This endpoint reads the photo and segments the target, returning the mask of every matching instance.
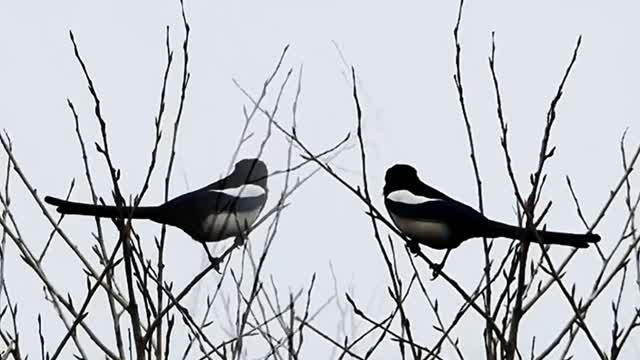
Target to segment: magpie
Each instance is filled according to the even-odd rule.
[[[578,248],[585,248],[601,239],[598,234],[579,234],[545,231],[535,231],[491,220],[471,207],[448,196],[421,181],[414,167],[404,164],[396,164],[386,171],[383,193],[385,198],[385,205],[394,223],[401,233],[420,244],[436,249],[454,249],[467,239],[484,237],[489,238],[508,238],[523,241],[562,245]]]
[[[148,219],[157,223],[173,226],[181,229],[197,242],[216,242],[232,237],[244,237],[258,217],[267,199],[267,180],[268,172],[265,163],[258,159],[243,159],[236,163],[231,174],[211,184],[197,190],[181,195],[158,206],[142,206],[135,208],[97,205],[68,201],[49,196],[44,197],[46,202],[57,207],[57,211],[62,214],[79,215],[107,218],[131,217],[135,219]]]

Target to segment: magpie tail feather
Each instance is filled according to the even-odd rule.
[[[69,201],[49,196],[44,197],[46,203],[57,206],[57,211],[62,214],[91,216],[105,218],[117,218],[121,216],[127,217],[130,216],[135,219],[148,219],[155,220],[158,215],[158,207],[136,207],[132,215],[131,213],[132,207],[121,207],[101,205],[96,205]]]
[[[589,244],[598,242],[601,239],[599,235],[590,233],[586,234],[581,234],[558,232],[539,230],[533,232],[526,229],[497,222],[491,222],[489,229],[489,237],[504,237],[523,241],[527,241],[545,244],[551,244],[581,248],[588,248]]]

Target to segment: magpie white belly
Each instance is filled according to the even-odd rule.
[[[441,222],[422,219],[416,219],[404,218],[392,215],[393,221],[402,233],[414,240],[434,248],[447,248],[451,246],[451,233],[449,227],[445,224]]]
[[[246,232],[257,219],[260,212],[260,208],[250,211],[214,214],[207,216],[204,220],[202,226],[205,233],[209,241],[216,241],[225,239],[230,237],[234,237]]]

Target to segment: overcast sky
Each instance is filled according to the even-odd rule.
[[[459,5],[453,1],[335,1],[309,2],[300,1],[236,2],[186,0],[186,10],[192,30],[190,49],[192,75],[179,136],[173,196],[211,182],[224,174],[243,122],[242,106],[249,103],[232,82],[232,78],[257,95],[285,45],[291,45],[283,70],[304,66],[298,117],[300,137],[318,152],[355,130],[355,113],[348,73],[336,46],[358,73],[371,186],[376,205],[381,206],[384,169],[397,162],[412,163],[423,179],[453,197],[477,207],[477,196],[466,135],[453,80],[455,52],[452,33]],[[563,177],[572,177],[587,219],[592,221],[622,174],[619,140],[627,127],[630,148],[638,144],[638,100],[640,96],[639,6],[637,1],[470,1],[465,5],[461,29],[463,83],[484,187],[486,213],[497,220],[515,222],[514,200],[501,152],[493,86],[487,60],[491,46],[491,32],[495,30],[497,67],[514,164],[521,187],[528,189],[528,175],[535,167],[547,109],[565,70],[579,35],[583,37],[579,55],[559,106],[551,143],[559,147],[549,164],[544,199],[554,201],[546,222],[550,229],[584,232]],[[40,194],[64,195],[72,178],[77,178],[74,200],[90,199],[67,98],[74,102],[89,144],[99,139],[99,129],[93,116],[93,104],[67,32],[72,30],[100,95],[115,162],[122,171],[122,186],[127,195],[139,192],[147,167],[165,60],[165,28],[168,24],[178,67],[183,32],[178,1],[0,1],[0,126],[10,134],[21,167]],[[392,308],[385,292],[390,283],[362,204],[333,180],[322,173],[303,186],[287,207],[267,270],[283,289],[298,289],[308,284],[313,273],[317,273],[316,306],[334,290],[328,263],[335,267],[340,295],[352,287],[354,298],[380,319]],[[63,334],[60,322],[43,298],[42,285],[16,255],[7,260],[7,283],[20,307],[24,343],[37,346],[36,317],[39,311],[48,321],[43,325],[53,344]],[[180,231],[170,231],[167,247],[167,274],[177,285],[186,283],[203,265],[202,248]],[[543,348],[571,313],[557,290],[527,318],[521,336],[526,345],[534,333]],[[13,207],[26,241],[36,248],[45,242],[51,229],[21,185],[14,179]],[[45,265],[61,289],[84,295],[85,282],[77,264],[63,244],[55,241]],[[478,281],[483,264],[480,240],[457,248],[446,266],[449,273],[469,288]],[[593,248],[580,252],[568,272],[567,281],[577,282],[580,293],[586,295],[600,262]],[[431,317],[421,297],[411,299],[417,338],[427,345],[436,339]],[[588,318],[596,336],[609,345],[611,293]],[[462,349],[469,355],[482,349],[481,324],[475,315],[455,333],[463,340]],[[620,235],[625,208],[620,200],[596,232],[602,233],[604,249]],[[90,251],[93,220],[68,218],[63,228],[79,242],[83,250]],[[174,67],[170,83],[162,156],[166,159],[170,129],[178,98],[178,69]],[[462,299],[440,280],[428,284],[448,316]],[[96,184],[101,195],[109,199],[110,183],[102,158],[89,146]],[[285,167],[285,139],[276,134],[264,157],[271,169]],[[359,159],[352,151],[335,161],[341,173],[352,182],[359,181]],[[155,178],[145,203],[154,205],[162,200],[164,165]],[[331,333],[339,316],[333,307],[316,324]],[[282,123],[290,123],[293,81],[282,103]],[[325,342],[309,334],[309,353],[330,353]],[[636,336],[623,354],[626,360],[640,357],[640,337]],[[574,346],[573,354],[582,359],[595,357],[590,346]],[[629,310],[640,300],[638,289],[630,288],[624,303]],[[258,136],[243,149],[242,157],[257,153]],[[265,118],[256,118],[255,131],[264,131]],[[378,357],[396,352],[391,342]],[[140,224],[140,230],[155,231],[157,226]],[[504,251],[506,240],[498,240],[497,252]],[[566,249],[554,249],[554,257],[561,258]],[[399,260],[406,269],[409,261],[403,253]],[[105,322],[104,335],[110,332],[109,322]],[[263,243],[262,231],[254,237]]]

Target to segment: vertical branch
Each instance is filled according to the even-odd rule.
[[[165,180],[164,200],[167,201],[169,192],[170,180],[175,159],[176,151],[175,152],[177,142],[178,132],[182,117],[188,84],[190,79],[189,64],[189,55],[188,48],[189,44],[190,28],[185,12],[184,5],[184,1],[180,0],[182,18],[185,31],[185,36],[182,48],[183,60],[182,77],[180,93],[180,100],[178,110],[173,128],[173,134],[171,144],[171,152],[168,164]],[[165,227],[163,225],[163,236]]]
[[[468,141],[469,143],[470,155],[476,180],[476,184],[478,196],[478,204],[481,214],[484,211],[482,189],[482,184],[476,154],[471,124],[468,116],[464,96],[464,92],[462,83],[460,62],[461,48],[458,35],[462,16],[462,12],[464,0],[460,1],[457,21],[453,32],[454,36],[456,51],[455,61],[456,67],[456,74],[454,74],[454,81],[458,94],[458,98],[466,128]]]
[[[453,30],[453,35],[456,47],[456,72],[453,76],[453,81],[455,82],[458,93],[458,100],[467,131],[467,138],[469,141],[469,147],[471,162],[476,179],[476,187],[478,191],[478,206],[480,212],[484,212],[484,205],[482,197],[482,181],[480,178],[480,170],[478,166],[478,162],[476,155],[475,146],[473,140],[473,132],[471,128],[471,123],[467,114],[467,107],[464,100],[464,90],[462,86],[462,77],[460,69],[460,52],[461,50],[460,41],[458,37],[458,32],[460,28],[460,22],[462,19],[462,7],[464,3],[464,0],[460,0],[460,6],[458,9],[458,19],[455,27]]]
[[[581,43],[581,36],[579,36],[570,62],[565,72],[554,98],[552,100],[547,115],[546,123],[540,149],[539,156],[538,167],[532,178],[532,190],[527,200],[527,206],[525,210],[530,212],[529,216],[533,221],[533,208],[535,200],[537,197],[542,173],[547,160],[553,156],[556,148],[555,146],[548,150],[551,130],[556,118],[556,109],[557,105],[560,100],[563,93],[564,86],[576,60]]]
[[[509,291],[511,283],[515,280],[514,273],[518,267],[515,304],[513,309],[511,326],[509,329],[509,335],[507,348],[502,350],[512,357],[515,353],[517,345],[517,335],[518,327],[513,325],[518,324],[524,313],[522,310],[522,300],[526,291],[525,280],[526,261],[529,244],[524,243],[516,247],[518,250],[515,255],[513,264],[505,288],[505,292]],[[497,113],[501,129],[501,136],[500,141],[505,157],[507,171],[513,187],[514,193],[520,207],[524,208],[524,203],[517,184],[511,162],[511,158],[508,146],[508,127],[504,119],[502,109],[502,102],[497,77],[495,70],[495,39],[493,31],[492,34],[492,42],[491,55],[489,59],[489,63],[496,95]]]
[[[552,128],[556,118],[556,107],[562,95],[564,85],[576,60],[581,41],[581,36],[580,36],[574,49],[572,58],[565,72],[561,82],[548,110],[544,132],[541,143],[537,168],[535,172],[530,178],[532,187],[531,191],[525,203],[524,210],[526,221],[526,227],[528,231],[535,232],[535,220],[534,213],[538,198],[540,197],[542,175],[546,161],[554,155],[556,147],[554,146],[549,151],[549,141]],[[509,345],[506,350],[506,359],[510,360],[514,358],[517,347],[518,332],[521,319],[524,314],[523,305],[523,300],[525,293],[525,274],[528,251],[530,243],[526,242],[521,244],[518,254],[519,270],[517,284],[516,301],[514,307],[509,332]],[[554,276],[557,280],[562,287],[559,276]]]
[[[402,294],[399,276],[394,270],[388,255],[381,240],[376,218],[373,214],[373,206],[369,190],[366,163],[366,154],[362,132],[362,112],[358,96],[356,76],[355,70],[352,66],[351,71],[352,78],[353,98],[356,106],[357,128],[357,135],[360,151],[362,177],[363,189],[358,189],[364,196],[364,200],[368,205],[368,211],[374,231],[375,238],[386,262],[393,286],[393,297],[400,311],[402,328],[407,332],[407,336],[410,343],[414,344],[409,320],[407,317],[401,300]],[[415,346],[410,346],[415,360],[419,358],[418,352]]]
[[[454,75],[454,82],[456,86],[459,101],[466,129],[470,152],[470,156],[476,181],[479,211],[484,214],[484,207],[481,177],[477,160],[471,124],[468,115],[465,102],[461,74],[461,45],[459,39],[459,31],[462,15],[464,0],[460,0],[457,19],[453,32],[456,51],[455,58],[456,72]],[[484,309],[487,314],[491,314],[491,309],[492,291],[490,282],[491,272],[491,260],[490,255],[492,244],[487,238],[483,238],[484,268],[485,283],[488,285],[484,297]],[[496,358],[494,342],[490,331],[491,327],[488,321],[485,324],[484,332],[485,350],[487,359],[492,359]]]
[[[138,195],[135,207],[139,204],[148,186],[149,181],[155,165],[157,156],[157,151],[161,137],[161,128],[165,107],[165,100],[168,77],[173,58],[173,52],[170,45],[169,28],[167,25],[166,32],[166,38],[165,45],[166,49],[167,63],[164,72],[158,112],[155,121],[155,141],[151,156],[151,161],[144,184],[139,196]],[[156,242],[156,246],[158,250],[157,264],[158,280],[156,288],[156,297],[157,301],[156,308],[161,309],[164,303],[162,287],[164,280],[164,254],[165,236],[161,236],[161,240]],[[156,343],[155,356],[157,360],[161,360],[163,352],[163,333],[161,323],[156,333]],[[168,185],[165,182],[165,200],[166,202]],[[168,353],[169,344],[167,342],[165,351]]]
[[[114,187],[114,196],[116,204],[123,205],[124,199],[121,194],[118,184],[120,173],[113,164],[110,154],[108,138],[106,128],[106,123],[103,117],[101,107],[101,102],[85,64],[81,57],[72,31],[69,31],[74,50],[74,54],[80,65],[88,85],[88,89],[94,101],[94,111],[96,118],[99,122],[102,140],[102,145],[95,143],[98,152],[104,155]]]
[[[171,150],[164,183],[164,202],[168,201],[169,197],[170,184],[176,152],[176,146],[179,128],[181,121],[190,77],[189,66],[189,52],[190,26],[187,19],[184,7],[184,1],[180,0],[180,7],[182,20],[185,33],[182,48],[183,63],[181,81],[179,106],[173,126],[173,131],[171,143]],[[164,280],[164,251],[166,235],[166,225],[162,224],[160,238],[157,242],[158,256],[157,267],[158,265],[158,279],[156,293],[158,302],[157,306],[158,310],[156,338],[158,346],[156,352],[156,356],[160,358],[162,350],[161,346],[163,335],[163,319],[159,311],[163,306],[163,292],[162,288]],[[167,54],[167,66],[165,72],[158,116],[156,122],[157,129],[161,120],[164,109],[164,100],[167,78],[173,56],[173,52],[170,49],[168,28],[167,30],[166,44]],[[142,342],[146,342],[147,336],[151,335],[149,330]]]
[[[512,310],[511,320],[509,328],[509,333],[507,346],[505,350],[506,352],[506,359],[510,360],[513,359],[518,351],[518,335],[520,322],[524,314],[522,306],[526,290],[526,266],[530,244],[529,242],[523,242],[518,245],[516,251],[514,268],[518,270],[516,286],[515,303]]]
[[[3,225],[2,236],[0,240],[0,297],[4,294],[6,301],[6,306],[0,309],[0,321],[8,308],[13,324],[13,336],[10,335],[8,331],[0,331],[0,336],[5,344],[6,353],[0,353],[5,359],[11,354],[15,360],[22,360],[19,341],[19,334],[17,326],[17,304],[14,306],[11,301],[5,281],[5,277],[6,241],[8,235],[8,231]],[[4,193],[4,197],[0,190],[0,202],[2,205],[2,210],[0,218],[3,224],[7,222],[7,220],[11,215],[9,208],[11,201],[9,190],[11,167],[11,159],[7,158],[6,173],[3,189]],[[7,135],[7,145],[5,149],[9,154],[12,150],[12,145],[11,140]]]
[[[11,163],[10,159],[7,159],[6,172],[3,189],[4,191],[4,202],[0,217],[2,218],[3,222],[6,222],[9,211],[9,206],[11,202],[11,198],[9,193],[9,189],[11,169]],[[7,234],[3,227],[2,236],[0,239],[0,295],[1,295],[5,285],[5,276],[4,269],[5,271],[6,244]],[[11,152],[12,150],[12,145],[10,139],[8,139],[8,151]],[[0,190],[0,196],[2,193]]]
[[[144,360],[144,344],[142,337],[141,326],[138,307],[135,298],[134,282],[132,272],[132,252],[129,237],[131,222],[130,213],[126,223],[124,214],[120,214],[122,215],[116,222],[120,233],[119,240],[122,241],[125,266],[125,273],[129,298],[129,304],[125,307],[131,319],[137,358],[139,360]],[[99,123],[102,137],[102,145],[96,143],[97,151],[104,155],[108,166],[113,185],[113,193],[116,206],[121,207],[125,204],[118,183],[120,176],[120,171],[115,168],[112,161],[110,153],[106,128],[106,123],[102,115],[99,98],[87,69],[81,57],[72,32],[70,30],[70,36],[73,46],[75,56],[79,63],[85,76],[89,89],[94,101],[94,109],[95,115]]]
[[[244,342],[240,335],[244,332],[252,306],[258,297],[262,284],[260,277],[266,260],[278,230],[286,194],[289,188],[289,182],[290,174],[288,171],[285,176],[285,182],[278,201],[277,210],[273,220],[268,229],[265,245],[258,261],[253,270],[253,279],[248,299],[246,302],[246,307],[241,316],[238,312],[236,323],[238,340],[233,349],[233,358],[240,358]],[[269,112],[263,111],[264,114],[268,121],[268,129],[261,143],[257,157],[261,156],[271,135],[272,120],[276,115],[281,97],[293,71],[289,70],[280,87],[273,109]],[[287,168],[291,168],[291,150],[289,147],[287,159]],[[279,69],[288,47],[284,51],[275,69]]]
[[[499,84],[495,68],[495,32],[492,32],[492,43],[491,54],[489,58],[489,64],[496,96],[496,106],[497,116],[500,124],[501,132],[500,143],[505,157],[505,161],[509,178],[510,178],[514,193],[520,207],[524,208],[525,204],[520,191],[515,177],[515,173],[512,166],[512,161],[508,145],[508,125],[503,116],[502,102]]]
[[[637,232],[635,220],[635,212],[633,211],[632,198],[631,184],[629,179],[630,178],[626,177],[625,182],[626,191],[625,204],[629,213],[631,217],[630,226],[630,236],[632,240],[635,240],[637,236]],[[626,174],[631,169],[628,163],[626,151],[625,146],[625,142],[627,130],[625,130],[621,139],[620,146],[621,153],[622,157],[622,164]],[[636,283],[640,291],[640,248],[638,248],[635,253],[636,269]]]
[[[67,98],[67,104],[74,118],[76,136],[79,144],[85,171],[85,175],[92,199],[92,202],[95,206],[98,202],[98,197],[96,193],[89,165],[85,143],[80,128],[80,124],[79,117],[71,100]],[[111,315],[113,323],[114,333],[120,358],[125,358],[124,346],[122,338],[122,333],[120,325],[118,311],[114,297],[106,290]],[[97,232],[96,240],[99,248],[101,260],[107,263],[108,255],[104,241],[101,219],[96,216],[95,220]],[[113,272],[107,274],[106,280],[109,287],[114,289],[116,283],[113,278]]]

